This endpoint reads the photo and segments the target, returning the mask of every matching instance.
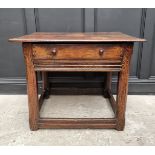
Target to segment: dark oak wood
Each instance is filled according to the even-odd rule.
[[[23,42],[23,48],[26,66],[27,74],[27,85],[29,113],[30,130],[36,130],[39,128],[104,128],[111,128],[116,129],[120,131],[124,129],[125,123],[125,112],[126,102],[128,90],[128,84],[129,66],[132,53],[133,46],[133,42],[138,41],[144,41],[144,39],[137,38],[120,33],[116,32],[92,33],[35,33],[17,38],[11,39],[9,41]],[[39,110],[40,110],[44,100],[49,97],[49,88],[48,77],[47,75],[49,71],[54,71],[59,72],[63,71],[68,72],[106,72],[105,79],[104,91],[103,93],[104,97],[109,99],[112,108],[116,118],[39,118]],[[117,93],[116,102],[112,94],[111,86],[112,76],[112,72],[118,72],[118,89]],[[38,100],[37,83],[37,72],[42,72],[42,94]]]

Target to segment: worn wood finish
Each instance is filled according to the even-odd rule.
[[[125,111],[126,101],[128,89],[128,82],[129,66],[132,53],[133,43],[135,41],[143,41],[145,40],[125,35],[121,33],[33,33],[33,34],[13,39],[9,39],[12,41],[23,42],[23,47],[27,71],[27,77],[28,85],[27,83],[29,102],[29,110],[30,130],[36,130],[39,128],[103,128],[111,128],[116,129],[120,131],[124,129],[125,121]],[[48,97],[49,87],[47,76],[48,71],[83,72],[106,72],[104,91],[104,97],[108,98],[112,107],[113,111],[115,115],[115,118],[68,118],[39,118],[39,111],[44,99]],[[112,72],[119,72],[118,81],[118,89],[116,102],[111,92],[111,84]],[[38,102],[37,84],[36,73],[42,71],[43,90]]]
[[[107,118],[69,118],[61,119],[63,118],[56,119],[42,118],[41,120],[40,118],[38,125],[39,123],[39,128],[71,128],[69,129],[78,128],[82,129],[89,128],[97,129],[104,128],[116,128],[116,119],[114,118],[109,118],[111,119]]]
[[[37,130],[38,128],[39,111],[38,95],[37,90],[37,80],[36,80],[37,78],[36,73],[33,66],[32,57],[32,44],[30,43],[23,43],[23,49],[26,66],[27,80],[27,88],[28,98],[29,114],[29,119],[30,129],[33,130]]]
[[[59,66],[58,69],[56,65],[55,69],[53,66],[46,67],[38,66],[39,67],[35,67],[35,71],[46,71],[61,72],[113,72],[111,71],[115,72],[119,72],[120,70],[120,68],[111,68],[113,69],[109,68],[104,68],[100,67],[100,68],[95,67],[97,68],[91,67],[93,68],[89,67],[86,68],[82,67],[80,68],[76,67],[78,68],[74,67],[76,68],[72,67],[73,68],[65,67],[65,66],[60,68]]]
[[[127,35],[120,32],[98,32],[80,33],[58,33],[40,32],[36,32],[29,35],[22,36],[22,37],[8,39],[11,41],[18,42],[134,42],[145,41],[145,39],[138,38]]]
[[[63,60],[67,59],[68,60],[73,59],[80,60],[84,59],[86,60],[92,59],[90,60],[98,59],[102,59],[100,60],[106,59],[104,60],[109,59],[107,60],[113,59],[120,60],[122,57],[122,47],[118,44],[119,45],[107,44],[94,44],[96,45],[90,44],[66,44],[68,45],[58,44],[54,45],[50,44],[33,44],[33,58],[36,59],[59,59]],[[112,53],[114,54],[111,54]]]
[[[37,60],[33,60],[35,69],[37,71],[65,71],[72,72],[70,71],[78,72],[82,71],[84,72],[88,72],[92,71],[95,72],[102,71],[100,72],[107,71],[115,71],[113,72],[120,71],[121,69],[121,60],[114,60],[116,59],[110,60],[77,60],[71,59],[73,60],[50,60],[46,59],[42,60],[43,59],[39,59]]]
[[[133,48],[133,44],[125,46],[124,49],[124,53],[122,65],[122,70],[119,72],[118,77],[118,87],[116,103],[117,103],[116,113],[117,123],[117,130],[123,130],[125,125],[125,114],[126,104],[128,89],[128,82],[129,70],[129,66],[132,53]]]

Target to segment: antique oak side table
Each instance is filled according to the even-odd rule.
[[[123,130],[125,125],[125,111],[128,88],[128,82],[129,66],[133,48],[133,43],[145,41],[145,39],[136,38],[119,32],[74,33],[51,33],[37,32],[31,34],[16,38],[9,39],[9,41],[20,42],[22,43],[24,56],[26,65],[27,77],[27,91],[28,95],[29,117],[29,124],[31,130],[36,130],[40,128],[113,128],[119,130]],[[62,71],[67,72],[106,72],[106,79],[103,93],[104,97],[109,98],[110,103],[114,112],[115,116],[114,118],[40,118],[39,113],[43,100],[49,96],[49,87],[47,75],[47,72],[53,72],[51,71],[58,72]],[[111,90],[111,72],[118,72],[118,80],[117,93],[116,102],[112,95]],[[42,72],[43,88],[42,93],[39,99],[38,97],[37,82],[37,72]]]

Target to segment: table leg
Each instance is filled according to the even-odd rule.
[[[123,58],[122,69],[118,74],[118,79],[117,90],[116,107],[117,105],[116,110],[116,124],[117,122],[116,128],[117,130],[122,131],[124,129],[125,123],[125,116],[126,104],[128,89],[128,79],[129,71],[129,67],[132,51],[132,46],[130,46],[126,48],[125,49]]]
[[[111,91],[112,75],[112,72],[106,72],[105,75],[106,73],[105,78],[104,86],[104,90],[103,94],[105,98],[109,98],[109,94],[108,91]]]
[[[29,110],[29,121],[30,129],[33,130],[37,130],[38,128],[39,112],[38,96],[37,87],[37,76],[35,71],[34,68],[32,60],[32,52],[31,43],[24,43],[23,45],[23,49],[24,55],[26,66],[27,83],[28,102]]]
[[[45,94],[45,98],[48,99],[49,97],[49,86],[48,77],[48,73],[46,72],[42,72],[42,79],[43,85],[42,83],[43,91]]]

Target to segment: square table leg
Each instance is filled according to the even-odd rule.
[[[112,78],[112,72],[106,72],[105,75],[104,87],[104,91],[103,94],[105,98],[109,98],[109,92],[111,92],[111,88]]]
[[[30,129],[33,130],[37,130],[38,128],[39,112],[38,94],[37,89],[37,76],[35,71],[34,68],[32,60],[32,52],[31,43],[24,43],[23,45],[24,59],[25,57],[26,67],[27,83],[28,102],[29,110],[29,121]]]
[[[116,129],[122,131],[124,129],[125,123],[125,117],[126,103],[128,91],[128,83],[129,69],[130,61],[132,53],[132,50],[133,46],[128,46],[124,48],[125,50],[123,58],[122,67],[121,71],[118,74],[118,80],[117,89],[116,106]]]
[[[48,72],[44,72],[43,70],[42,75],[42,86],[45,97],[47,100],[49,97],[49,92],[50,94],[49,90],[50,91],[48,77]]]

